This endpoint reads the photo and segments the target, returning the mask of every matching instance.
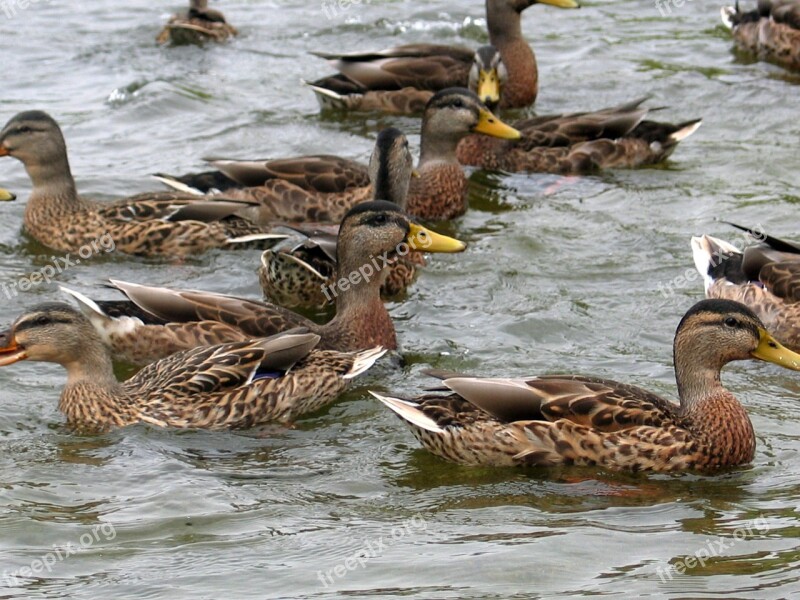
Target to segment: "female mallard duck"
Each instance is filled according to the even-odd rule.
[[[308,308],[322,308],[332,303],[332,298],[325,296],[323,290],[330,287],[334,281],[336,258],[337,228],[322,229],[286,228],[290,236],[262,254],[259,280],[266,299],[286,307],[301,306]],[[386,128],[379,133],[369,166],[370,179],[372,183],[373,199],[391,201],[405,211],[409,183],[413,170],[413,161],[406,137],[396,128]],[[405,291],[415,277],[417,266],[425,266],[425,261],[422,253],[408,253],[391,265],[381,290],[382,297],[393,297]]]
[[[292,334],[187,350],[150,365],[122,384],[116,380],[108,350],[88,319],[73,308],[60,302],[38,305],[19,317],[8,331],[0,333],[0,367],[24,360],[59,363],[67,370],[68,379],[58,405],[70,425],[79,429],[101,431],[143,422],[162,427],[221,429],[241,429],[272,422],[290,424],[302,415],[319,409],[335,399],[351,379],[370,368],[385,351],[378,348],[355,353],[317,350],[319,336],[310,333]]]
[[[34,187],[26,208],[24,222],[26,231],[43,245],[64,252],[75,252],[94,243],[102,236],[111,236],[117,251],[144,256],[182,256],[193,255],[212,248],[236,248],[255,245],[263,247],[273,245],[276,236],[236,215],[252,204],[242,200],[224,200],[218,204],[189,194],[163,193],[142,194],[115,202],[99,203],[80,197],[70,170],[64,138],[58,125],[52,117],[41,111],[22,112],[12,118],[0,132],[0,156],[12,156],[23,163]]]
[[[519,140],[496,140],[473,135],[465,137],[458,145],[457,156],[461,164],[510,172],[540,172],[566,174],[583,174],[607,168],[633,168],[660,163],[672,154],[678,143],[694,133],[701,123],[700,119],[684,122],[676,125],[644,120],[649,110],[640,106],[645,99],[639,99],[619,106],[591,112],[541,116],[526,119],[512,124],[522,134]],[[484,71],[484,77],[493,80],[502,78],[498,61],[491,61],[491,49],[487,49],[488,71]]]
[[[404,113],[421,111],[433,93],[451,87],[468,87],[471,77],[475,77],[476,64],[479,57],[470,48],[422,43],[400,46],[382,51],[356,54],[316,54],[329,61],[340,74],[321,79],[310,84],[323,108]],[[486,0],[486,18],[490,43],[497,48],[507,71],[507,77],[500,108],[522,108],[534,103],[538,93],[538,71],[534,53],[522,35],[521,14],[526,8],[538,3],[563,8],[576,8],[580,5],[574,0]]]
[[[749,463],[754,456],[755,436],[745,409],[720,382],[720,369],[730,361],[754,358],[771,362],[793,370],[800,370],[800,356],[776,343],[750,309],[733,301],[703,300],[688,311],[677,328],[674,345],[674,359],[680,404],[675,404],[644,389],[599,378],[570,375],[507,379],[487,379],[468,376],[447,377],[443,382],[450,395],[429,394],[411,401],[373,394],[405,421],[419,441],[430,451],[446,459],[468,465],[515,466],[595,465],[618,471],[668,471],[691,470],[707,471]]]
[[[761,319],[780,342],[793,350],[800,351],[800,246],[740,226],[733,225],[753,235],[760,243],[748,247],[743,250],[725,241],[706,235],[692,238],[691,243],[695,265],[704,279],[706,296],[737,301],[747,306]]]
[[[473,92],[460,88],[452,88],[437,93],[429,101],[422,119],[420,160],[416,170],[419,176],[412,179],[409,187],[407,205],[409,214],[423,219],[436,220],[449,219],[463,214],[466,209],[467,178],[456,156],[456,149],[460,140],[472,132],[504,139],[518,139],[519,132],[503,123],[492,114]],[[348,161],[337,158],[330,160],[322,155],[282,160],[277,170],[268,162],[260,169],[265,182],[258,187],[228,188],[224,196],[259,203],[259,207],[240,213],[263,225],[274,222],[323,222],[338,223],[350,207],[373,197],[374,192],[366,169],[360,165],[351,168]],[[197,178],[191,175],[175,178],[179,186],[189,186],[204,191],[201,186],[204,181],[219,180],[218,176],[206,173]],[[235,179],[239,172],[233,161],[227,161],[225,174]],[[256,179],[254,161],[248,161],[245,168],[250,181]],[[280,172],[291,172],[291,179],[280,178]]]
[[[800,70],[800,0],[758,0],[757,9],[747,12],[740,11],[737,1],[736,7],[727,7],[722,9],[722,21],[731,30],[737,48],[755,55],[761,60],[768,61],[793,70]]]
[[[319,325],[298,314],[276,305],[218,294],[195,291],[180,291],[113,281],[114,285],[130,299],[126,302],[95,302],[68,290],[81,303],[81,308],[110,347],[116,360],[134,364],[144,364],[182,350],[198,346],[266,336],[300,327],[320,336],[319,348],[327,350],[355,351],[378,346],[394,350],[397,345],[393,323],[380,297],[380,289],[390,263],[410,251],[439,252],[461,252],[467,247],[462,242],[432,232],[413,221],[394,204],[384,201],[362,203],[351,209],[340,226],[337,250],[337,278],[324,292],[336,300],[336,315],[329,323]]]
[[[16,199],[16,195],[15,195],[7,190],[0,188],[0,201],[12,201]]]
[[[190,0],[188,11],[173,15],[156,39],[159,44],[170,42],[175,45],[199,45],[209,41],[222,42],[238,34],[237,30],[227,22],[223,14],[219,11],[208,8],[208,0]]]

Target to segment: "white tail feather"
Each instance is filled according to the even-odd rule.
[[[698,121],[688,125],[678,130],[670,135],[670,139],[676,142],[680,142],[685,139],[692,135],[702,124],[702,120],[698,120]]]
[[[373,366],[377,360],[385,354],[387,350],[380,346],[365,351],[359,352],[356,356],[353,365],[347,374],[342,377],[346,380],[352,379],[363,373]]]
[[[714,282],[714,280],[710,273],[712,267],[718,265],[721,259],[728,254],[741,254],[740,250],[731,244],[723,240],[718,239],[708,235],[704,235],[691,238],[691,246],[693,254],[693,258],[696,268],[703,278],[706,292]]]
[[[370,394],[376,398],[393,411],[404,420],[416,426],[428,431],[435,433],[443,433],[444,431],[438,424],[422,412],[414,403],[395,398],[382,396],[370,390]]]
[[[203,192],[197,189],[180,182],[168,175],[158,174],[152,174],[153,177],[170,188],[184,193],[203,196]]]

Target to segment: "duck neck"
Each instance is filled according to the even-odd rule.
[[[421,146],[419,164],[420,170],[430,163],[449,164],[459,164],[456,152],[457,146],[461,138],[456,138],[446,135],[439,135],[428,127],[423,122],[421,138]]]
[[[24,165],[31,180],[33,188],[28,204],[28,211],[38,211],[46,208],[51,211],[55,208],[60,208],[66,211],[75,210],[83,207],[84,202],[79,198],[67,156],[66,151],[60,155],[47,161]]]
[[[521,22],[521,14],[509,6],[504,2],[493,2],[489,1],[487,4],[487,27],[489,34],[490,43],[496,47],[502,54],[504,46],[520,41],[525,41],[522,35]]]
[[[507,82],[502,91],[501,108],[517,108],[526,106],[534,102],[538,93],[538,70],[534,53],[531,47],[523,37],[521,26],[521,14],[509,7],[505,3],[487,12],[487,24],[489,31],[490,41],[497,49],[505,66],[508,75]]]
[[[682,341],[680,336],[676,336],[673,353],[678,391],[683,413],[689,413],[702,406],[704,400],[718,395],[727,393],[721,382],[720,375],[723,364],[719,361],[714,361],[701,349]]]

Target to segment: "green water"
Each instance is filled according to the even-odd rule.
[[[66,429],[56,404],[64,373],[55,365],[21,364],[0,371],[0,598],[548,598],[598,595],[613,598],[785,598],[798,594],[800,467],[800,379],[768,364],[738,363],[727,368],[723,379],[748,407],[759,440],[754,465],[715,476],[620,476],[592,470],[528,471],[463,468],[426,454],[399,421],[366,395],[367,388],[412,394],[428,384],[420,371],[431,366],[499,376],[571,371],[628,380],[674,397],[670,341],[681,314],[703,294],[700,281],[676,281],[693,270],[688,238],[705,232],[733,240],[737,236],[718,219],[732,220],[797,238],[798,76],[735,56],[714,3],[688,2],[664,18],[648,0],[588,2],[579,12],[535,7],[525,13],[524,32],[536,49],[542,77],[537,113],[600,108],[651,94],[650,105],[667,107],[657,117],[677,121],[703,116],[704,124],[662,168],[570,179],[548,176],[474,174],[470,212],[443,229],[471,243],[466,255],[436,256],[404,302],[390,305],[407,364],[401,371],[383,365],[361,379],[337,404],[287,430],[230,434],[162,431],[142,426],[101,436],[79,437]],[[81,193],[109,198],[157,188],[148,173],[197,170],[206,155],[251,157],[333,152],[366,161],[378,129],[398,125],[418,144],[418,121],[408,118],[320,117],[313,96],[299,82],[329,72],[308,50],[355,50],[428,40],[476,45],[485,41],[482,3],[408,0],[356,4],[329,21],[318,2],[234,0],[218,4],[243,35],[225,47],[162,49],[153,44],[157,29],[174,6],[103,1],[32,4],[9,19],[0,11],[2,83],[0,122],[25,109],[44,108],[62,122]],[[107,277],[257,296],[257,253],[216,253],[174,264],[104,256],[68,270],[58,282],[103,297],[114,297],[100,286]],[[0,160],[0,184],[19,193],[20,201],[1,205],[0,278],[9,283],[47,264],[49,253],[20,234],[28,181],[19,162]],[[0,322],[7,323],[29,305],[61,297],[52,284],[0,301]],[[706,550],[710,557],[679,574],[686,559]],[[38,564],[34,577],[1,577]]]

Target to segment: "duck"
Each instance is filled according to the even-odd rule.
[[[308,83],[316,95],[322,108],[357,111],[378,111],[398,114],[407,114],[422,111],[433,93],[452,87],[468,87],[471,78],[476,77],[480,59],[476,52],[466,47],[426,43],[416,43],[373,52],[347,54],[313,53],[328,62],[340,73]],[[538,70],[534,52],[522,35],[521,20],[522,12],[535,4],[545,4],[560,8],[578,8],[579,4],[574,0],[486,0],[486,19],[490,43],[497,48],[507,70],[507,77],[500,108],[525,108],[534,103],[538,94]]]
[[[9,191],[3,188],[0,188],[0,201],[12,201],[16,200],[16,195]]]
[[[208,0],[189,0],[189,10],[173,15],[157,37],[157,44],[171,43],[175,45],[200,45],[206,42],[223,42],[237,35],[239,31],[227,22],[222,12],[208,8]]]
[[[326,297],[323,290],[332,284],[336,268],[336,246],[338,227],[314,227],[298,226],[286,228],[289,237],[262,253],[259,279],[265,299],[287,307],[301,307],[320,310],[332,304],[332,298]],[[369,171],[374,200],[389,200],[405,210],[409,183],[413,173],[413,158],[410,152],[407,138],[400,130],[391,127],[383,129],[377,136],[375,147],[369,162]],[[394,297],[404,292],[416,276],[417,268],[426,264],[423,253],[408,253],[392,264],[381,289],[382,298]]]
[[[22,162],[31,180],[33,187],[25,210],[24,227],[29,235],[45,246],[57,251],[73,253],[97,243],[102,236],[111,236],[116,251],[137,256],[160,256],[179,257],[192,256],[210,249],[267,248],[285,236],[277,236],[237,215],[242,211],[253,208],[253,203],[238,199],[218,198],[219,204],[192,195],[173,192],[144,193],[113,202],[95,202],[79,195],[70,168],[65,140],[59,125],[50,115],[42,111],[25,111],[14,116],[0,132],[0,157],[12,157]]]
[[[108,349],[87,317],[67,303],[51,302],[35,306],[18,317],[9,329],[0,333],[0,367],[26,360],[59,364],[67,370],[67,383],[60,395],[59,408],[66,418],[68,426],[81,431],[102,432],[139,423],[162,427],[222,430],[248,428],[269,423],[291,424],[302,415],[316,411],[333,401],[353,378],[368,370],[385,352],[381,347],[359,352],[322,351],[317,348],[320,337],[311,333],[288,333],[267,338],[189,349],[149,365],[122,383],[116,379]]]
[[[428,102],[422,119],[419,162],[416,170],[419,176],[411,179],[407,200],[408,213],[418,218],[432,221],[453,219],[466,212],[467,178],[456,156],[456,149],[460,140],[472,132],[505,139],[519,139],[520,133],[493,115],[474,93],[464,88],[450,88],[436,93]],[[301,223],[305,222],[338,223],[353,205],[371,199],[374,195],[367,168],[358,163],[354,172],[348,175],[348,162],[338,159],[330,161],[323,155],[282,160],[279,169],[274,169],[271,163],[264,164],[261,170],[265,180],[259,187],[226,187],[223,197],[258,203],[258,207],[240,213],[250,220],[263,226],[277,222]],[[162,181],[181,190],[214,191],[201,188],[203,181],[219,179],[218,175],[206,172],[197,177],[191,174],[178,177],[160,176]],[[255,177],[253,161],[246,161],[251,182]],[[232,161],[228,161],[225,176],[236,176],[238,171],[229,169]],[[282,171],[292,173],[291,180],[275,176]],[[313,183],[320,180],[319,188]]]
[[[758,242],[742,248],[743,243],[736,244],[707,235],[692,237],[691,245],[695,266],[703,279],[706,297],[733,300],[746,305],[761,319],[780,342],[792,350],[800,352],[800,245],[771,236],[760,230],[729,223],[745,232]]]
[[[274,304],[209,292],[171,289],[112,280],[110,284],[128,298],[121,301],[95,301],[76,291],[61,287],[65,292],[73,297],[111,350],[114,361],[137,365],[146,364],[194,346],[240,341],[301,328],[320,336],[319,349],[349,352],[380,346],[388,350],[397,349],[396,332],[391,318],[380,297],[380,289],[389,267],[398,257],[410,252],[463,252],[467,244],[424,228],[394,204],[387,201],[373,201],[360,204],[350,210],[340,226],[337,248],[336,275],[334,284],[325,288],[325,293],[334,299],[336,312],[332,320],[320,325],[297,313]]]
[[[735,44],[738,49],[756,56],[760,60],[767,61],[794,71],[800,70],[800,0],[758,0],[756,9],[742,12],[737,1],[736,7],[722,7],[721,12],[723,24],[731,31]]]
[[[675,333],[674,357],[679,403],[673,402],[645,389],[601,378],[576,375],[553,375],[512,378],[489,378],[439,373],[444,393],[435,391],[410,399],[371,392],[381,402],[399,416],[425,448],[437,456],[459,464],[477,466],[594,466],[620,472],[673,472],[690,470],[708,472],[749,463],[754,457],[756,438],[746,411],[734,395],[721,384],[720,371],[728,362],[755,358],[800,371],[800,355],[784,347],[770,335],[756,315],[744,305],[729,300],[709,299],[697,303],[685,313]]]
[[[636,168],[661,163],[671,155],[679,143],[694,133],[701,125],[703,119],[694,119],[676,124],[645,120],[650,110],[641,106],[647,98],[640,98],[620,105],[595,111],[537,116],[511,123],[521,133],[518,140],[499,140],[470,135],[461,140],[457,149],[457,158],[461,164],[495,171],[550,173],[567,175],[591,173],[610,168]],[[502,66],[497,55],[492,56],[492,48],[484,48],[486,65],[483,78],[498,80],[502,78]]]

